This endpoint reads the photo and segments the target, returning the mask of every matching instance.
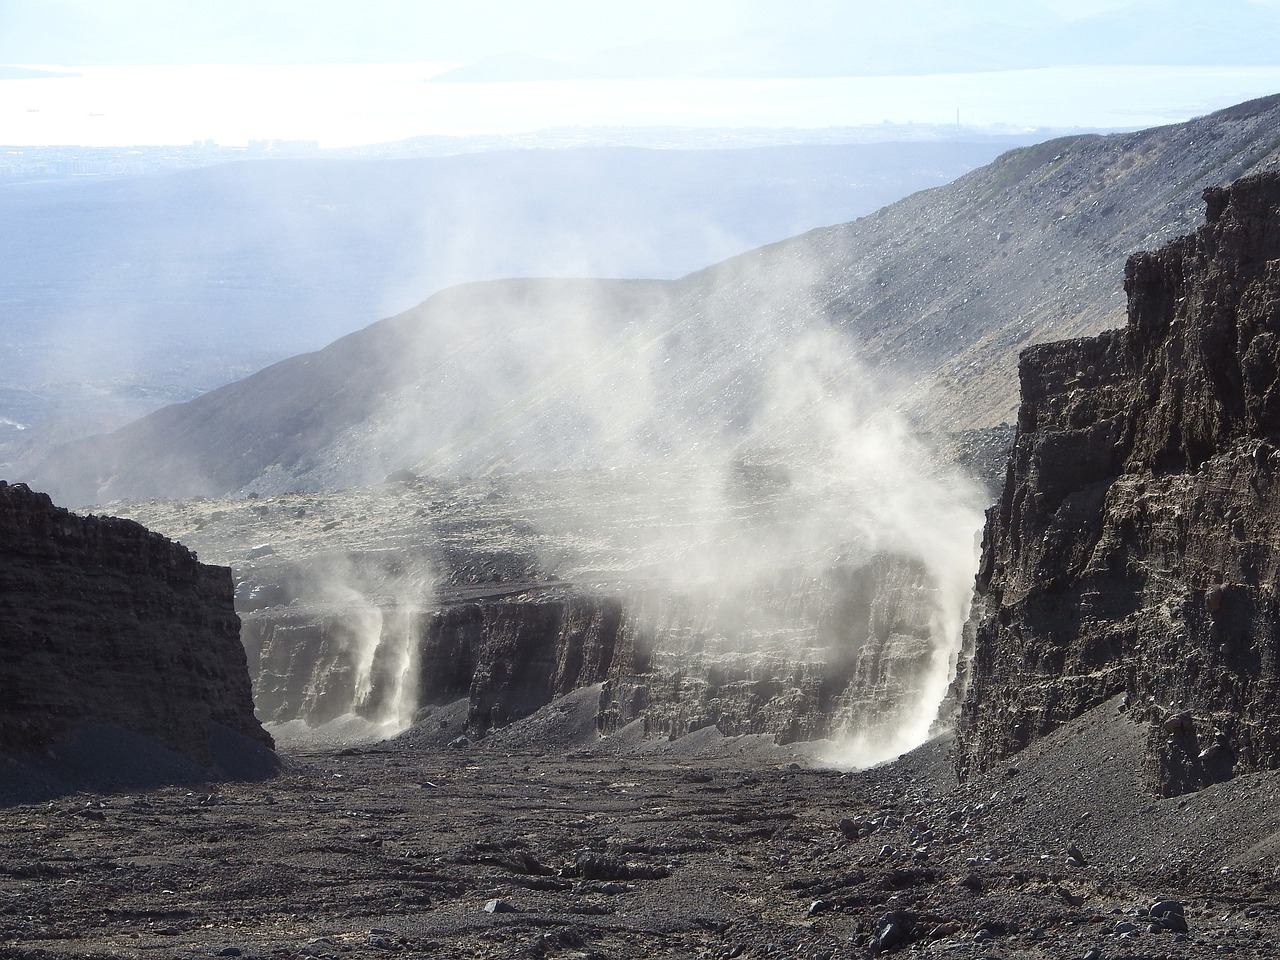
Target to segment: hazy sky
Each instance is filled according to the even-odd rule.
[[[468,61],[513,51],[549,58],[587,58],[622,47],[655,70],[664,64],[716,70],[716,63],[688,64],[682,57],[699,51],[710,58],[788,48],[771,66],[775,70],[808,72],[806,57],[841,73],[866,72],[861,61],[873,50],[900,56],[909,70],[917,66],[913,49],[929,51],[945,70],[963,62],[990,67],[1034,55],[1033,66],[1091,63],[1274,63],[1280,0],[896,0],[645,0],[341,0],[0,0],[0,63],[117,64],[238,63],[380,63],[402,61]]]
[[[219,0],[0,0],[0,144],[181,142],[209,138],[232,144],[250,138],[317,139],[329,145],[430,134],[509,133],[551,126],[842,126],[881,122],[964,123],[1057,127],[1136,126],[1177,120],[1280,89],[1280,0],[894,0],[647,0],[643,3],[602,0]],[[33,79],[18,66],[62,67],[77,77]]]

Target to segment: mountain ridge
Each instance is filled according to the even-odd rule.
[[[369,483],[396,469],[455,472],[594,466],[698,442],[689,429],[729,443],[773,428],[761,403],[765,368],[805,338],[847,367],[877,404],[895,407],[931,430],[985,427],[1014,419],[1017,401],[1014,373],[1018,351],[1033,343],[1094,334],[1120,323],[1124,302],[1116,281],[1129,254],[1189,231],[1198,216],[1200,191],[1275,166],[1280,158],[1280,96],[1273,95],[1182,124],[1125,134],[1069,137],[1014,151],[946,186],[918,193],[861,219],[762,247],[674,281],[660,282],[644,306],[628,298],[616,281],[502,281],[447,291],[422,305],[313,354],[340,372],[344,350],[353,349],[350,373],[335,377],[358,402],[350,414],[316,402],[309,417],[291,402],[308,388],[293,376],[306,366],[289,361],[178,408],[168,408],[110,435],[62,448],[40,463],[24,464],[33,481],[75,503],[118,497],[210,495],[252,489],[267,492]],[[252,389],[259,398],[241,431],[218,417],[233,396]],[[271,438],[306,436],[313,450],[282,463]],[[411,358],[440,357],[441,345],[447,358],[430,366],[434,379],[417,376]],[[440,306],[468,300],[466,316],[447,317]],[[230,460],[242,467],[226,481],[210,482]],[[388,402],[370,415],[370,398],[379,392]],[[418,325],[409,341],[389,334]],[[386,334],[381,353],[370,340]],[[482,337],[458,328],[478,325]]]

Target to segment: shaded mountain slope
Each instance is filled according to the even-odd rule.
[[[863,219],[762,248],[686,280],[688,304],[707,302],[722,310],[752,311],[751,304],[776,303],[814,313],[849,334],[864,362],[912,379],[914,393],[924,381],[933,388],[927,398],[911,397],[905,402],[933,421],[954,428],[1013,421],[1017,406],[1016,367],[1018,351],[1032,343],[1090,334],[1124,323],[1124,299],[1119,280],[1128,256],[1192,230],[1199,221],[1201,190],[1277,165],[1280,146],[1280,96],[1239,105],[1183,124],[1118,135],[1071,137],[1013,151],[949,185],[913,195]]]
[[[0,180],[0,211],[7,228],[0,240],[0,291],[7,306],[0,323],[0,386],[11,387],[132,375],[208,388],[275,359],[316,348],[452,284],[518,275],[676,277],[706,264],[813,227],[866,214],[917,189],[946,182],[1025,140],[1003,137],[971,142],[846,144],[711,150],[604,148],[521,150],[416,159],[255,159],[159,176],[89,177],[20,183]]]
[[[0,168],[0,381],[0,475],[14,462],[65,442],[116,428],[166,405],[186,400],[302,351],[312,350],[457,283],[514,276],[677,277],[723,258],[815,227],[867,214],[918,189],[946,182],[1032,137],[1022,134],[963,141],[817,144],[736,149],[659,149],[619,147],[502,150],[451,156],[248,160],[157,176],[84,176],[28,182]]]
[[[419,308],[179,407],[169,408],[111,435],[62,449],[23,473],[73,503],[121,497],[312,489],[367,482],[403,466],[433,473],[621,464],[636,458],[721,447],[767,447],[799,436],[809,397],[855,385],[860,409],[897,404],[935,428],[982,426],[1014,418],[1016,356],[1029,343],[1095,333],[1123,321],[1119,281],[1126,256],[1188,230],[1198,215],[1200,190],[1277,164],[1280,98],[1272,96],[1183,124],[1122,135],[1073,137],[1014,151],[955,182],[908,198],[863,219],[777,243],[672,282],[540,281],[499,282],[445,291]],[[797,363],[822,381],[795,386]]]

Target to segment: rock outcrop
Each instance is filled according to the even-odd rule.
[[[303,720],[312,727],[351,714],[400,728],[412,720],[418,707],[469,699],[468,730],[475,735],[529,714],[561,694],[602,681],[615,669],[643,664],[645,653],[636,649],[635,632],[623,620],[621,605],[612,598],[577,594],[561,589],[533,589],[424,607],[369,603],[324,607],[313,606],[270,608],[245,615],[245,638],[260,711],[267,721]]]
[[[186,548],[127,519],[75,515],[55,506],[47,495],[0,480],[0,755],[50,757],[87,727],[118,729],[152,741],[215,775],[234,774],[238,765],[262,773],[273,767],[272,741],[255,718],[229,568],[204,565]]]
[[[597,722],[606,735],[638,720],[649,737],[675,738],[712,725],[725,735],[762,734],[781,742],[859,736],[868,742],[888,741],[906,724],[946,672],[945,645],[937,634],[938,591],[921,563],[879,554],[863,563],[839,566],[816,578],[811,571],[779,571],[771,578],[734,590],[706,585],[615,584],[611,593],[566,584],[492,585],[410,603],[383,597],[324,604],[289,597],[244,614],[244,638],[259,711],[267,722],[303,721],[312,727],[352,715],[397,729],[431,708],[466,699],[467,732],[475,737],[525,716],[575,689],[603,683]]]
[[[1147,763],[1153,788],[1164,795],[1182,793],[1241,772],[1280,766],[1280,447],[1280,177],[1268,173],[1205,191],[1207,222],[1198,232],[1129,260],[1125,276],[1129,316],[1127,328],[1095,337],[1031,348],[1021,356],[1022,404],[1003,497],[989,513],[968,639],[970,658],[956,681],[963,694],[957,754],[961,774],[982,770],[1115,694],[1126,693],[1128,708],[1151,723]]]

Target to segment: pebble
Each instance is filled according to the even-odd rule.
[[[243,956],[243,951],[239,948],[234,946],[228,946],[219,951],[216,955],[220,957],[227,957],[231,958]]]
[[[1189,929],[1184,914],[1184,906],[1180,901],[1166,899],[1158,901],[1151,906],[1147,912],[1151,919],[1150,932],[1163,932],[1167,931],[1182,934],[1187,933]]]
[[[1183,904],[1175,900],[1158,900],[1147,910],[1149,916],[1156,917],[1163,917],[1172,914],[1180,916],[1184,916],[1184,908]]]
[[[519,912],[517,908],[506,900],[499,898],[488,900],[484,907],[484,911],[488,913],[510,913]]]

